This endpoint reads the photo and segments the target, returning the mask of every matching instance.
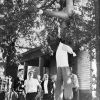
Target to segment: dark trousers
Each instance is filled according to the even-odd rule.
[[[43,100],[51,100],[51,98],[49,94],[43,94]]]
[[[25,98],[24,93],[18,93],[18,100],[25,100]]]
[[[5,100],[5,92],[1,92],[0,95],[0,100]]]
[[[73,99],[71,100],[80,100],[78,99],[79,93],[79,91],[76,91],[76,88],[73,88]]]
[[[12,100],[25,100],[25,95],[22,91],[21,93],[17,92],[13,91],[15,92],[12,92],[12,98],[11,96]]]
[[[27,93],[26,96],[26,100],[35,100],[35,98],[37,94],[38,93],[35,92],[31,93]]]
[[[11,95],[11,100],[17,100],[18,99],[18,95],[17,92],[13,91]]]
[[[43,100],[54,100],[54,97],[52,95],[48,94],[43,94]]]

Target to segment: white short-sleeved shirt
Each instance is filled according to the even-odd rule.
[[[56,52],[56,59],[57,67],[69,67],[68,58],[68,53],[73,54],[73,51],[71,47],[60,42]]]
[[[40,86],[40,85],[37,79],[32,78],[30,79],[25,80],[25,87],[26,93],[38,92],[37,91],[37,87]]]

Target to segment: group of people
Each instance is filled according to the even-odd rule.
[[[18,77],[14,80],[13,88],[12,97],[11,95],[11,100],[72,100],[74,94],[73,93],[77,92],[77,91],[79,87],[77,76],[78,75],[76,75],[72,73],[72,69],[70,67],[67,72],[68,78],[69,79],[63,81],[63,79],[61,74],[60,72],[61,78],[59,75],[59,78],[55,80],[47,74],[44,74],[43,80],[41,80],[37,78],[34,77],[34,71],[30,71],[28,74],[28,76],[26,80],[25,81]],[[64,77],[66,77],[65,74]],[[65,81],[65,83],[63,82]]]
[[[28,76],[26,80],[24,82],[23,78],[22,80],[20,74],[14,81],[13,87],[14,91],[12,95],[12,100],[54,100],[54,83],[52,79],[50,78],[48,74],[44,74],[43,80],[39,80],[41,79],[37,77],[38,78],[34,77],[34,71],[30,71],[28,74]]]
[[[71,69],[69,69],[68,73],[67,71],[68,79],[66,81],[64,80],[66,83],[63,82],[63,78],[60,80],[59,81],[60,76],[59,78],[55,80],[48,75],[49,74],[44,74],[43,80],[37,79],[39,78],[34,78],[34,71],[30,71],[28,74],[28,78],[24,81],[18,78],[20,77],[18,77],[15,79],[13,87],[14,91],[12,93],[11,100],[58,100],[56,99],[61,100],[70,100],[72,99],[74,94],[73,93],[77,92],[77,91],[79,87],[77,76],[71,72]],[[58,98],[56,95],[59,93]]]
[[[34,71],[30,71],[28,74],[28,78],[25,80],[24,81],[22,74],[23,76],[23,72],[24,73],[22,69],[18,71],[18,77],[16,79],[15,78],[12,86],[11,95],[11,100],[72,100],[73,96],[73,92],[74,90],[77,91],[79,87],[77,75],[73,74],[71,68],[69,67],[68,60],[68,53],[73,54],[71,55],[76,56],[75,52],[73,51],[71,47],[67,45],[62,42],[60,42],[57,49],[56,53],[56,57],[57,73],[57,77],[55,81],[50,78],[48,74],[44,74],[44,76],[43,80],[39,80],[36,78],[34,78]],[[65,3],[65,6],[61,9],[58,11],[49,11],[48,9],[47,13],[50,15],[61,18],[66,19],[68,20],[73,13],[73,1],[75,0],[58,0],[61,4]],[[37,5],[37,8],[41,8],[41,5]],[[43,0],[45,1],[47,0]],[[45,4],[44,2],[43,4]]]
[[[56,57],[57,73],[56,78],[53,77],[55,76],[51,76],[47,74],[44,74],[44,76],[42,80],[41,81],[40,77],[34,77],[35,75],[34,69],[32,72],[32,70],[28,72],[27,78],[25,81],[23,77],[24,73],[24,70],[22,69],[18,70],[17,79],[16,77],[12,83],[12,86],[9,92],[9,99],[6,100],[72,100],[75,93],[74,91],[77,91],[79,87],[79,85],[77,75],[76,75],[72,73],[72,69],[73,68],[69,67],[68,58],[68,53],[72,54],[73,56],[77,56],[76,55],[72,48],[69,46],[63,43],[63,41],[60,41],[56,52]]]
[[[33,71],[32,70],[28,72],[27,78],[28,79],[24,80],[24,70],[22,69],[18,70],[17,79],[16,77],[12,83],[12,88],[10,83],[10,85],[9,98],[6,100],[72,100],[73,98],[74,93],[73,92],[78,90],[79,86],[77,75],[76,75],[72,73],[72,69],[69,65],[68,60],[68,53],[73,54],[71,55],[76,56],[75,52],[73,50],[70,46],[65,44],[64,41],[60,41],[56,52],[56,59],[57,71],[56,80],[54,77],[47,74],[44,74],[44,76],[42,80],[41,81],[40,77],[34,77],[35,72]]]

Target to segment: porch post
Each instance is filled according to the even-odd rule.
[[[40,72],[41,80],[43,77],[43,70],[44,64],[44,60],[43,56],[40,56],[39,59],[39,64]]]
[[[24,62],[24,80],[28,79],[27,78],[27,76],[28,66],[27,62]]]

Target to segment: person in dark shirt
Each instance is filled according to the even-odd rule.
[[[17,100],[24,100],[26,98],[24,97],[24,79],[23,79],[23,75],[24,73],[23,73],[23,69],[18,70],[18,74],[17,77],[14,79],[14,82],[13,82],[13,91],[14,91],[14,95],[13,96],[15,96],[15,98],[17,98]],[[14,97],[13,97],[14,98]],[[15,100],[15,99],[14,100]]]

